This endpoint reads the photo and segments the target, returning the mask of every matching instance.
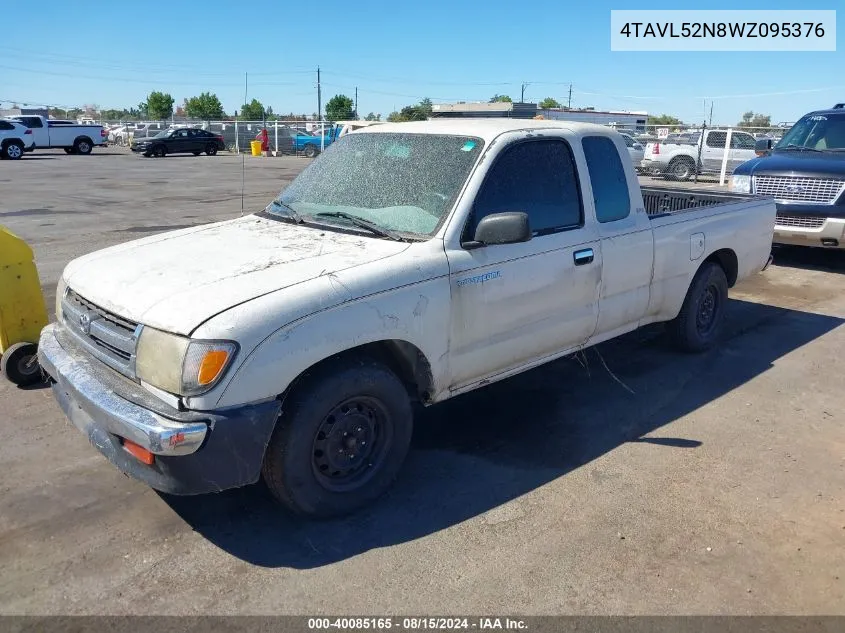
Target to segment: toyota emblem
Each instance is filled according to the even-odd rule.
[[[91,318],[87,313],[84,313],[79,316],[79,323],[82,329],[85,334],[90,334]]]

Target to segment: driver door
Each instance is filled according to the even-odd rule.
[[[456,390],[493,376],[585,343],[596,328],[602,263],[600,245],[593,223],[586,224],[574,156],[569,144],[562,138],[522,138],[504,147],[494,160],[476,196],[460,242],[447,248],[451,287],[450,373],[452,389]],[[528,214],[533,237],[527,242],[466,248],[461,245],[472,240],[478,223],[485,215],[518,210]]]

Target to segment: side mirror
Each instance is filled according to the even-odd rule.
[[[759,139],[755,142],[755,152],[757,156],[761,156],[768,155],[771,150],[773,146],[773,139],[767,138]]]
[[[465,248],[476,248],[491,245],[497,245],[526,242],[532,238],[528,215],[523,212],[503,212],[489,215],[483,218],[477,225],[473,241],[461,244]]]

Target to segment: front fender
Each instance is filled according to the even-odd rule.
[[[336,354],[370,343],[388,340],[404,341],[417,347],[430,363],[435,394],[448,383],[449,305],[450,291],[448,277],[439,277],[332,307],[291,322],[275,330],[255,347],[235,370],[215,402],[202,402],[207,407],[222,408],[274,398],[285,391],[298,376],[317,363]],[[192,409],[195,403],[188,402]]]

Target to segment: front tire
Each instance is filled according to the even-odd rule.
[[[324,518],[348,514],[374,501],[392,485],[409,450],[413,426],[413,415],[407,391],[395,374],[382,364],[365,357],[332,361],[308,373],[285,401],[283,414],[277,424],[266,452],[262,469],[263,478],[274,496],[296,514]]]
[[[159,145],[152,149],[152,155],[158,158],[164,158],[166,154],[166,150],[164,146],[160,145]]]
[[[37,360],[37,346],[32,343],[15,343],[7,349],[0,360],[0,371],[13,383],[19,386],[27,386],[43,381],[40,365]]]
[[[679,315],[668,324],[668,331],[676,348],[684,352],[695,353],[706,351],[717,342],[721,334],[728,297],[728,282],[724,271],[721,266],[713,262],[704,263],[694,277],[686,296]]]

